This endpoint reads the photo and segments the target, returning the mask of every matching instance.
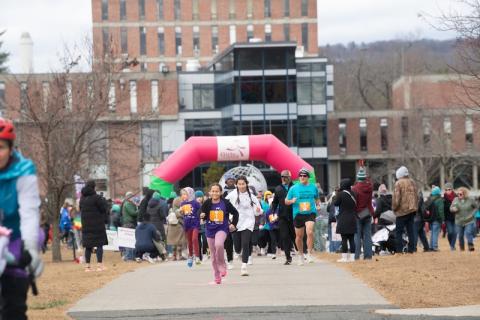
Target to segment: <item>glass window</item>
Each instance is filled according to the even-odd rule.
[[[162,139],[161,130],[161,126],[160,122],[154,121],[152,122],[142,122],[141,125],[142,150],[142,159],[162,159],[162,150],[161,143]]]
[[[254,38],[254,26],[252,25],[247,25],[247,41],[250,41],[250,39]]]
[[[193,119],[189,120],[185,120],[185,132],[186,138],[193,136],[217,136],[221,134],[221,129],[222,125],[220,119]]]
[[[5,99],[5,82],[0,82],[0,110],[1,110],[6,108]],[[1,113],[0,115],[1,117]]]
[[[287,85],[286,77],[265,77],[265,103],[282,103],[287,102],[287,89],[286,85]]]
[[[158,80],[152,80],[151,83],[151,95],[152,111],[158,111],[159,102],[158,85]]]
[[[174,18],[175,20],[179,20],[181,17],[181,0],[174,0]]]
[[[327,131],[326,120],[312,120],[313,136],[313,147],[326,147],[327,145]]]
[[[45,81],[43,82],[42,83],[42,105],[45,112],[47,111],[49,98],[50,94],[50,87],[49,82]],[[1,89],[2,83],[0,83],[0,109],[2,108],[2,104]]]
[[[132,80],[130,82],[129,80],[130,94],[130,112],[133,113],[137,113],[137,88],[136,81]]]
[[[211,41],[212,45],[212,52],[216,53],[214,54],[218,53],[218,26],[212,26],[212,30],[211,28],[212,34],[212,39]],[[231,27],[230,25],[230,31],[231,29],[232,25]]]
[[[272,134],[285,144],[289,146],[288,137],[288,124],[287,120],[272,120],[270,121],[269,122],[269,130],[266,131],[271,134]]]
[[[301,3],[301,15],[304,16],[308,16],[308,0],[302,0]]]
[[[127,15],[126,0],[120,0],[120,20],[126,20]]]
[[[145,18],[145,0],[138,0],[139,12],[139,18],[140,20],[144,20]]]
[[[285,0],[283,1],[284,7],[284,16],[287,17],[290,15],[290,2],[289,0]]]
[[[127,29],[126,27],[122,27],[120,28],[121,42],[121,53],[124,54],[128,53],[128,36]]]
[[[107,27],[103,27],[102,30],[102,42],[104,55],[108,54],[110,50],[110,41],[109,30]]]
[[[472,117],[470,116],[466,116],[465,121],[465,125],[466,139],[467,147],[472,147],[473,143],[473,124]],[[1,96],[0,99],[1,101]]]
[[[194,20],[198,20],[199,18],[199,0],[193,0],[192,5],[192,19]]]
[[[236,41],[236,26],[234,25],[230,25],[229,29],[230,33],[230,44],[234,44]],[[217,41],[218,43],[218,38]]]
[[[94,164],[98,165],[103,164],[107,164],[107,131],[106,126],[102,124],[97,122],[95,126],[89,132],[89,137],[91,142],[88,147],[89,161]]]
[[[309,47],[308,46],[308,25],[307,23],[303,23],[301,26],[302,30],[302,45],[304,46],[304,50],[307,51],[308,51]]]
[[[388,121],[386,118],[382,118],[380,122],[381,140],[381,150],[383,151],[387,151],[388,149]]]
[[[284,39],[286,41],[290,41],[290,25],[286,23],[283,25]]]
[[[193,84],[193,109],[214,109],[214,92],[213,85],[207,84]]]
[[[271,0],[264,0],[264,17],[268,18],[271,17]]]
[[[194,52],[197,56],[199,54],[200,50],[200,31],[198,26],[194,26],[193,29],[193,46]]]
[[[108,0],[102,0],[102,20],[108,20]]]
[[[270,24],[266,24],[265,27],[265,40],[266,42],[270,42],[272,39],[272,28]]]
[[[175,35],[176,53],[177,55],[181,55],[182,53],[182,40],[181,31],[181,27],[175,27]]]
[[[423,136],[423,142],[425,146],[430,146],[430,142],[431,142],[430,138],[431,132],[431,127],[430,120],[428,117],[424,117],[422,118]]]
[[[177,62],[176,67],[176,71],[182,71],[182,63],[181,62]]]
[[[256,48],[254,49],[241,49],[237,50],[237,70],[257,70],[262,69],[262,49]]]
[[[231,19],[235,19],[236,16],[235,11],[235,0],[230,0],[229,3],[229,18]]]
[[[158,50],[159,55],[164,55],[165,53],[165,42],[164,29],[163,27],[159,27],[157,31]]]
[[[409,132],[409,124],[408,117],[402,117],[401,120],[401,125],[402,139],[404,146],[404,147],[407,151],[409,148],[409,144],[408,140],[409,136],[408,130]]]
[[[451,121],[449,117],[445,117],[444,120],[444,133],[447,135],[451,135],[452,130],[451,129]]]
[[[247,18],[252,18],[253,16],[253,0],[247,0]]]
[[[325,104],[326,102],[325,98],[326,92],[325,79],[323,78],[312,78],[312,104]]]
[[[346,126],[346,119],[339,119],[339,123],[338,127],[339,133],[339,146],[341,149],[345,150],[347,145]]]
[[[367,123],[366,119],[362,118],[364,119],[360,119],[359,123],[360,135],[360,150],[363,151],[367,151]]]
[[[71,81],[67,81],[66,83],[66,87],[65,104],[65,108],[70,111],[72,110],[73,102],[72,83]]]
[[[28,100],[27,83],[25,82],[21,82],[20,85],[21,96],[20,97],[20,106],[22,111],[26,111],[28,107]]]
[[[108,96],[108,105],[109,111],[114,112],[116,107],[116,98],[115,87],[115,83],[111,83],[110,86]]]
[[[285,69],[286,67],[286,50],[282,48],[266,48],[264,49],[265,59],[264,57],[265,65],[265,69]]]
[[[140,38],[140,55],[146,55],[146,29],[145,27],[141,27],[139,28]]]
[[[297,102],[300,106],[301,105],[311,104],[312,100],[312,93],[311,87],[312,89],[310,78],[303,79],[301,78],[297,78]]]
[[[296,103],[297,101],[297,94],[296,81],[296,77],[294,76],[289,76],[288,79],[287,86],[288,86],[287,90],[288,94],[288,102],[292,103]]]
[[[216,0],[212,0],[211,3],[211,13],[212,19],[217,19],[217,2]]]
[[[164,18],[164,0],[157,0],[157,6],[158,18],[159,20],[163,20]]]
[[[240,98],[240,103],[263,103],[262,82],[262,77],[242,77],[240,83],[240,90],[239,94]]]

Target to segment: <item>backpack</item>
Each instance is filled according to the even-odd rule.
[[[177,217],[176,216],[175,211],[174,209],[170,209],[170,211],[167,217],[167,220],[168,224],[173,225],[177,225],[179,222]]]
[[[436,220],[438,216],[437,209],[436,204],[435,206],[435,201],[431,199],[428,199],[424,206],[423,210],[422,211],[422,220],[426,222],[432,222]]]

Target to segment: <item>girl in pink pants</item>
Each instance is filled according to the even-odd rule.
[[[226,276],[227,272],[224,254],[224,243],[228,233],[235,230],[238,219],[238,212],[229,201],[225,200],[221,197],[222,193],[222,187],[217,183],[211,185],[209,194],[211,198],[205,201],[201,208],[201,217],[206,220],[205,231],[210,251],[215,283],[221,284],[221,279]],[[230,214],[232,217],[232,221],[230,221]]]

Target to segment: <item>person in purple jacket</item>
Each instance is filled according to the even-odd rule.
[[[201,211],[201,215],[202,219],[205,219],[205,231],[211,254],[212,265],[214,273],[214,279],[216,284],[221,284],[221,279],[226,276],[227,270],[224,255],[224,243],[228,233],[236,230],[236,226],[238,222],[239,215],[237,211],[229,201],[222,198],[222,187],[217,183],[211,185],[209,195],[210,193],[210,199],[206,200],[202,206]],[[232,218],[230,222],[230,214]]]
[[[200,227],[200,204],[196,200],[195,196],[195,192],[191,187],[186,187],[181,190],[181,199],[180,210],[184,216],[184,229],[188,244],[189,256],[187,262],[188,267],[192,267],[193,263],[193,258],[195,254],[196,265],[201,263],[199,252],[198,236]]]

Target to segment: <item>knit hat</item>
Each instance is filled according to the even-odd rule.
[[[199,198],[204,197],[204,195],[203,191],[199,190],[195,191],[195,198]]]
[[[408,169],[404,166],[400,167],[396,172],[396,177],[397,179],[401,179],[401,178],[409,176],[409,174]]]
[[[112,209],[111,209],[113,212],[120,213],[121,208],[120,205],[116,204],[115,203],[112,207]]]
[[[449,182],[447,183],[445,183],[445,189],[452,189],[453,191],[453,184]]]
[[[357,173],[357,180],[360,181],[364,181],[366,178],[367,177],[365,168],[364,167],[360,167],[360,168]]]
[[[303,175],[301,174],[306,175],[309,177],[310,177],[310,171],[309,173],[308,169],[304,168],[301,168],[299,171],[298,175]]]
[[[434,196],[440,196],[441,194],[441,189],[438,187],[434,187],[431,192],[431,195]]]
[[[381,184],[378,189],[378,193],[381,194],[387,194],[388,190],[385,184]]]
[[[161,194],[157,192],[154,192],[152,196],[152,199],[159,200],[160,200],[161,196]]]
[[[177,197],[177,195],[175,191],[172,191],[170,194],[169,199],[173,199]]]
[[[133,197],[134,195],[134,193],[129,191],[127,193],[126,191],[125,198],[128,199],[129,199]]]

